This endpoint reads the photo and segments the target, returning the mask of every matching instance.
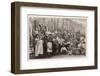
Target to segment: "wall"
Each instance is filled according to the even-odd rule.
[[[26,1],[30,2],[34,2],[49,3],[55,3],[60,4],[77,5],[81,5],[94,6],[98,6],[99,11],[98,14],[98,31],[99,29],[98,33],[100,33],[100,25],[99,27],[100,21],[99,23],[100,19],[100,0],[0,0],[0,76],[18,76],[11,73],[10,72],[10,68],[11,52],[11,14],[10,16],[11,12],[10,7],[11,9],[10,3],[14,1],[23,1],[28,2]],[[25,75],[24,73],[24,76],[94,76],[94,75],[96,76],[100,76],[99,73],[100,75],[100,68],[97,69],[99,70],[87,70],[75,71],[59,72],[47,73],[31,74],[27,74]],[[99,44],[100,40],[100,34],[98,37],[99,40],[98,41]],[[100,51],[98,53],[100,58]],[[100,59],[99,61],[99,68],[100,66]],[[17,75],[19,76],[23,76],[23,74],[21,75]],[[100,46],[100,44],[97,45]],[[98,50],[100,50],[99,48]]]

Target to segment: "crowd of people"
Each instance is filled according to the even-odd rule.
[[[32,57],[35,58],[41,58],[52,57],[56,55],[85,55],[86,51],[86,44],[85,35],[83,34],[79,31],[75,32],[71,32],[71,30],[67,30],[67,31],[60,32],[56,30],[52,32],[47,30],[45,25],[45,29],[42,29],[43,27],[41,29],[33,31],[31,36],[30,37],[30,51],[31,49],[30,55],[32,59]]]

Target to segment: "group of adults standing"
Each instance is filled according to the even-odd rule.
[[[59,44],[57,38],[53,38],[51,34],[42,36],[38,34],[37,34],[34,40],[35,41],[34,52],[35,57],[49,57],[58,53],[60,53]]]
[[[49,31],[45,31],[39,32],[40,31],[35,31],[33,35],[33,37],[32,41],[31,41],[33,46],[31,47],[33,48],[32,51],[34,51],[34,57],[38,58],[39,56],[39,58],[44,57],[50,57],[56,55],[62,54],[64,51],[64,54],[68,53],[66,54],[72,54],[72,52],[73,50],[71,49],[75,48],[74,51],[76,48],[76,51],[78,47],[79,49],[79,51],[81,46],[83,49],[82,52],[84,50],[83,46],[85,46],[85,42],[83,42],[85,38],[84,39],[84,36],[82,40],[81,37],[77,35],[76,37],[80,37],[79,38],[72,40],[70,37],[67,37],[67,32],[64,36],[64,33],[56,33],[58,32],[54,33],[53,33]],[[73,41],[73,44],[72,42]]]

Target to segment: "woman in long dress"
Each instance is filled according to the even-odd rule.
[[[36,40],[35,51],[35,55],[36,57],[41,55],[42,57],[43,53],[43,39],[42,41],[41,37],[38,37],[34,40]]]
[[[47,36],[44,36],[43,41],[43,51],[44,57],[47,57],[47,44],[48,40]]]
[[[50,36],[47,43],[47,48],[48,56],[51,56],[53,51],[52,46],[52,38]]]

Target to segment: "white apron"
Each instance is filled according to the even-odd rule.
[[[41,40],[37,40],[37,42],[35,48],[35,56],[38,56],[39,54],[43,54],[43,41]]]
[[[52,42],[48,42],[47,45],[47,52],[50,52],[51,54],[52,50]]]

